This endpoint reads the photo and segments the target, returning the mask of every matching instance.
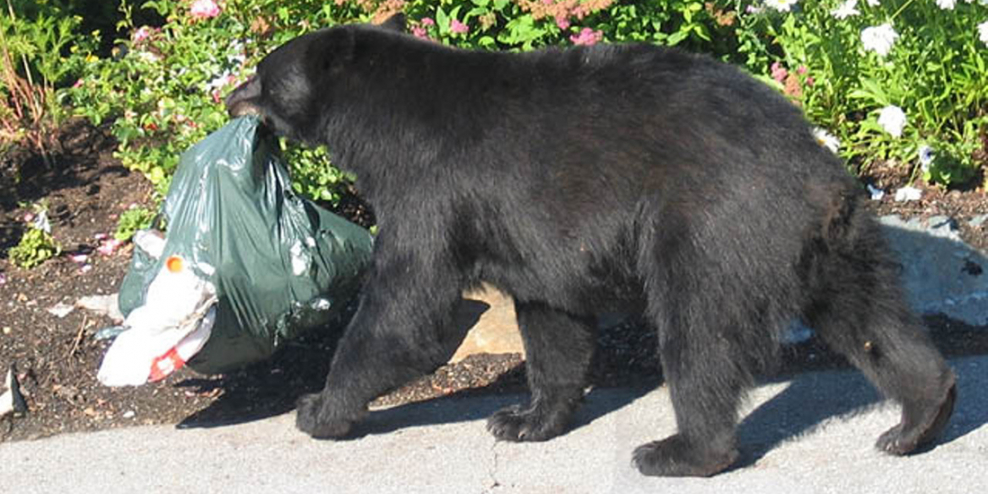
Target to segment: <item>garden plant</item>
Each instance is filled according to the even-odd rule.
[[[229,120],[221,99],[248,76],[261,56],[299,34],[342,23],[379,22],[399,11],[408,15],[410,34],[452,46],[488,50],[530,50],[544,47],[630,42],[656,43],[707,54],[742,67],[788,96],[816,126],[820,142],[841,156],[854,173],[865,174],[874,163],[893,164],[904,176],[945,187],[984,188],[988,145],[988,0],[255,0],[121,0],[115,13],[117,29],[83,30],[92,2],[65,0],[7,0],[0,21],[0,138],[4,148],[19,142],[46,152],[58,143],[52,139],[60,121],[70,115],[84,116],[96,124],[107,123],[118,142],[117,156],[127,168],[143,173],[163,196],[182,152]],[[353,178],[331,166],[326,149],[306,149],[283,142],[296,191],[318,200],[336,203]]]

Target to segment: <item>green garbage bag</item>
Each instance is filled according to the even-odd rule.
[[[339,314],[359,288],[361,275],[371,260],[372,238],[368,231],[294,194],[287,171],[280,161],[275,140],[254,116],[243,116],[232,121],[185,152],[173,178],[162,210],[168,226],[161,254],[156,258],[136,247],[131,266],[120,287],[119,306],[124,315],[145,304],[149,284],[163,270],[168,259],[178,256],[195,274],[215,287],[215,312],[209,339],[187,364],[202,373],[220,373],[270,356],[280,345],[308,329],[325,325]]]

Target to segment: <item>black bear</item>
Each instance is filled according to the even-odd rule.
[[[399,15],[381,26],[347,25],[303,35],[272,52],[258,65],[256,75],[226,98],[231,115],[256,114],[276,133],[313,145],[325,144],[336,164],[357,174],[357,188],[373,207],[379,224],[372,269],[361,292],[359,307],[336,351],[324,390],[299,400],[296,425],[315,438],[345,437],[373,398],[443,364],[463,336],[452,329],[451,317],[464,289],[486,282],[513,297],[526,353],[531,402],[499,411],[488,420],[488,431],[504,441],[542,441],[563,433],[582,395],[594,346],[595,313],[619,307],[639,309],[658,334],[660,358],[676,414],[678,434],[636,448],[632,460],[644,475],[707,476],[727,468],[738,458],[735,435],[739,401],[761,367],[776,357],[780,334],[793,318],[802,318],[902,408],[901,422],[877,439],[878,449],[901,455],[933,440],[950,418],[955,398],[955,377],[904,302],[897,280],[897,266],[863,201],[860,188],[832,152],[818,144],[799,109],[765,85],[730,66],[702,56],[645,44],[603,45],[513,53],[458,50],[406,34]]]

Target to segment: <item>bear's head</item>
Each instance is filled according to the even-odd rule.
[[[311,144],[319,144],[324,136],[317,135],[322,127],[318,119],[327,114],[327,105],[332,105],[333,89],[352,85],[354,81],[348,81],[348,68],[356,57],[360,56],[360,39],[370,33],[385,31],[405,33],[405,16],[399,12],[377,27],[350,25],[324,29],[297,37],[268,54],[257,66],[256,74],[232,91],[225,100],[229,114],[234,117],[250,114],[255,115],[276,134]]]

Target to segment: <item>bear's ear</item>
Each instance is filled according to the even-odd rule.
[[[306,55],[305,60],[314,61],[321,72],[335,72],[342,69],[344,65],[353,60],[355,49],[355,35],[352,29],[344,28],[334,28],[322,32],[322,36],[309,45]]]
[[[390,17],[379,26],[385,29],[402,33],[406,33],[406,18],[404,14],[399,12]]]

